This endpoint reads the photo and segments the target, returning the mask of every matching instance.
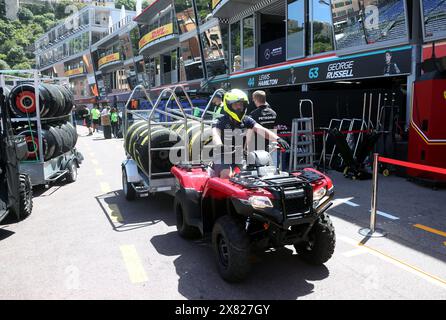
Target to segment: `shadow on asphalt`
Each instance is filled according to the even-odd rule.
[[[36,197],[47,197],[52,195],[58,191],[66,185],[65,179],[61,179],[60,181],[57,181],[51,184],[49,188],[46,188],[46,187],[42,185],[34,186],[33,189],[33,198]]]
[[[173,226],[177,224],[173,213],[173,198],[166,194],[162,193],[146,198],[142,198],[131,201],[127,201],[122,190],[118,190],[99,196],[95,197],[104,214],[107,218],[113,229],[118,232],[124,232],[147,227],[154,225],[162,221],[169,226]],[[119,217],[117,222],[114,222],[110,216],[111,209],[113,212],[113,206],[117,206],[122,220]]]
[[[446,190],[437,190],[409,181],[403,177],[391,176],[386,178],[380,175],[378,193],[378,209],[397,216],[399,220],[393,220],[377,215],[376,228],[383,230],[386,234],[386,238],[399,244],[442,261],[446,263],[446,256],[444,252],[443,237],[415,229],[413,225],[419,223],[441,230],[445,227],[444,220],[444,210]],[[370,200],[371,180],[355,181],[344,178],[341,173],[331,171],[327,174],[333,178],[337,198],[353,198],[352,202],[358,202],[362,206],[354,208],[347,205],[341,205],[329,210],[330,215],[356,225],[358,230],[370,227]],[[360,243],[364,244],[369,241],[371,237],[364,237]]]
[[[13,235],[14,233],[14,232],[4,229],[5,228],[0,228],[0,241],[1,241]]]
[[[211,244],[203,240],[193,241],[182,239],[177,232],[171,232],[164,235],[154,236],[150,241],[158,253],[167,256],[179,256],[173,261],[179,278],[178,292],[188,299],[228,299],[235,300],[239,299],[252,300],[274,300],[278,299],[289,300],[294,300],[312,293],[315,286],[308,281],[320,281],[329,277],[329,271],[326,266],[316,267],[310,266],[301,261],[293,251],[286,248],[273,252],[257,253],[253,258],[253,264],[251,274],[243,283],[231,284],[224,281],[218,273]]]

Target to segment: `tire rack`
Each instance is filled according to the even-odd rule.
[[[20,173],[25,173],[30,176],[32,185],[47,185],[51,182],[53,182],[64,176],[68,173],[66,169],[61,169],[75,158],[79,163],[83,159],[82,155],[73,149],[61,155],[46,161],[44,159],[43,149],[42,122],[66,119],[72,121],[72,113],[64,116],[45,118],[40,118],[40,94],[39,85],[43,82],[50,82],[67,80],[69,78],[45,78],[39,75],[39,71],[34,69],[29,70],[0,70],[0,86],[4,87],[7,83],[12,81],[14,85],[20,82],[33,82],[35,90],[35,95],[36,113],[35,117],[19,118],[15,117],[10,119],[12,123],[29,123],[34,122],[36,125],[39,146],[38,159],[34,160],[25,160],[20,163]],[[16,76],[15,74],[31,75],[33,78],[28,78]]]
[[[132,91],[125,106],[124,115],[124,139],[125,141],[129,126],[129,115],[132,115],[132,121],[142,120],[147,122],[148,126],[148,151],[149,159],[152,151],[170,151],[175,147],[159,148],[152,148],[151,143],[151,130],[153,125],[160,125],[167,128],[177,123],[168,120],[172,119],[181,121],[187,129],[188,120],[198,119],[186,113],[176,93],[178,90],[185,94],[189,101],[191,100],[182,86],[178,86],[164,89],[159,95],[155,103],[153,103],[149,95],[143,85],[138,85]],[[175,180],[170,172],[153,173],[151,164],[149,162],[148,167],[148,173],[145,169],[138,166],[139,173],[144,182],[144,186],[135,186],[135,190],[140,194],[170,191],[175,187]],[[147,110],[129,110],[129,105],[135,94],[139,90],[143,91],[145,97],[152,107]],[[184,130],[184,137],[180,137],[185,144],[175,148],[179,150],[184,150],[184,162],[189,163],[189,138],[186,130]],[[161,110],[160,105],[165,96],[168,102],[172,100],[177,104],[179,110],[173,110],[169,108],[165,108],[165,110]],[[164,116],[166,120],[160,121],[157,117]],[[130,154],[126,156],[130,159]]]

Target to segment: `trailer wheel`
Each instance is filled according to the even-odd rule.
[[[176,222],[177,230],[180,236],[186,239],[193,239],[197,238],[201,235],[200,234],[199,230],[195,227],[188,225],[186,221],[185,216],[184,207],[182,201],[177,197],[176,196],[174,202],[174,206],[176,217]]]
[[[68,171],[69,171],[66,179],[68,183],[72,183],[76,181],[77,179],[78,174],[77,169],[78,168],[77,165],[76,161],[72,160],[74,161],[70,161],[69,165],[67,167]]]
[[[319,220],[314,226],[309,235],[310,241],[299,245],[295,245],[295,248],[299,256],[306,262],[313,265],[321,265],[327,262],[332,256],[334,252],[336,240],[334,227],[328,215],[324,214],[319,218]]]
[[[218,270],[223,279],[229,282],[240,282],[246,278],[251,268],[251,264],[249,259],[250,253],[250,239],[241,225],[235,221],[232,217],[226,215],[219,218],[215,224],[212,233],[212,244],[214,249]]]
[[[19,206],[20,210],[19,214],[20,220],[22,220],[26,218],[31,214],[33,206],[32,191],[31,181],[28,175],[22,174],[20,174],[19,178],[20,182],[19,189],[19,202],[20,200]]]
[[[131,184],[131,183],[128,182],[127,174],[125,168],[122,168],[122,180],[123,190],[126,200],[131,201],[132,201],[136,199],[136,192]]]

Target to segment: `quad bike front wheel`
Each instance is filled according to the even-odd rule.
[[[321,265],[327,262],[332,256],[334,252],[336,240],[334,227],[328,215],[323,214],[313,227],[309,234],[309,241],[295,246],[295,248],[299,256],[306,262],[313,265]]]
[[[214,225],[212,233],[212,245],[214,250],[218,271],[223,279],[229,282],[240,282],[246,278],[251,268],[251,265],[249,260],[250,252],[250,240],[242,225],[230,216],[226,215],[219,218]]]

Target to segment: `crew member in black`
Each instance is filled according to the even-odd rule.
[[[250,145],[254,132],[271,141],[276,141],[282,149],[289,149],[289,145],[286,141],[279,137],[272,131],[264,127],[248,116],[246,116],[247,108],[249,103],[248,96],[242,90],[234,89],[224,94],[224,115],[220,118],[215,120],[212,131],[213,139],[213,143],[217,148],[215,149],[221,151],[221,155],[214,155],[214,170],[216,175],[225,178],[231,176],[235,167],[242,164],[244,150],[246,145]],[[246,134],[246,142],[241,138]],[[226,156],[229,152],[230,156]]]
[[[271,108],[266,99],[266,93],[260,90],[254,92],[252,96],[256,109],[251,112],[249,116],[259,124],[266,128],[270,130],[274,130],[276,126],[277,116],[276,112]],[[254,150],[264,150],[268,151],[267,144],[264,138],[255,134],[255,143]]]

